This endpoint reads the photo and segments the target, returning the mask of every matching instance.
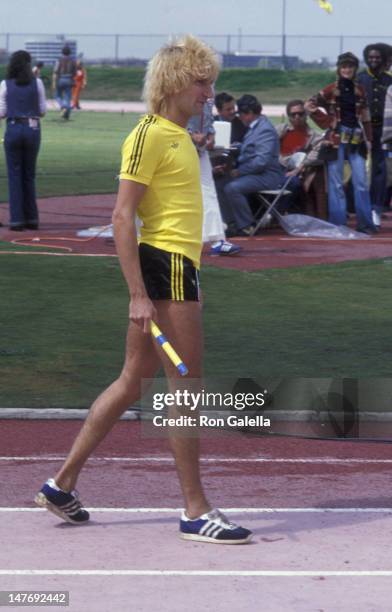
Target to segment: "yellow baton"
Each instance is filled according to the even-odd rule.
[[[151,320],[151,333],[165,352],[171,361],[176,367],[181,375],[184,376],[188,373],[188,369],[167,339],[162,333],[158,326]]]

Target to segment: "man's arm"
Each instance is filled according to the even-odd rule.
[[[7,113],[7,91],[6,82],[4,79],[0,84],[0,118],[6,117]]]
[[[42,80],[39,78],[36,79],[37,83],[37,87],[39,100],[40,116],[42,117],[45,115],[46,111],[46,102],[45,89]]]
[[[238,176],[241,176],[249,174],[258,174],[263,172],[268,164],[270,163],[277,143],[278,137],[274,128],[270,128],[267,126],[253,134],[253,149],[248,156],[246,152],[243,158],[241,159],[242,155],[239,156]],[[249,141],[247,145],[251,144]]]
[[[115,243],[123,275],[127,283],[131,300],[129,311],[129,318],[146,332],[150,333],[150,320],[156,318],[156,310],[146,291],[142,276],[138,249],[137,234],[135,219],[137,208],[147,188],[144,184],[129,180],[120,180],[116,204],[112,216]]]
[[[58,74],[59,65],[59,61],[57,60],[54,66],[53,72],[52,75],[52,89],[54,93],[56,90]]]

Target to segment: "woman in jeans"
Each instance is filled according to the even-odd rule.
[[[369,111],[364,88],[356,81],[356,75],[359,65],[358,57],[348,52],[339,55],[337,62],[337,79],[314,96],[305,104],[306,108],[317,125],[323,129],[328,128],[327,136],[328,144],[328,193],[329,221],[336,225],[347,225],[347,207],[343,181],[344,160],[348,161],[351,167],[357,223],[357,230],[371,235],[378,231],[372,220],[371,204],[366,169],[366,157],[371,148],[372,135]]]
[[[36,162],[40,145],[40,117],[44,115],[46,110],[46,104],[44,87],[41,79],[33,77],[31,62],[31,55],[27,52],[22,50],[14,53],[11,57],[7,70],[6,79],[0,83],[0,117],[6,117],[7,123],[4,140],[4,145],[7,165],[9,192],[10,220],[10,230],[21,231],[25,229],[37,229],[39,223],[35,189],[35,178]]]

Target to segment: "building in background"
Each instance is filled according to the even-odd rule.
[[[222,54],[224,68],[252,68],[275,69],[281,69],[283,65],[283,57],[279,54],[265,54],[257,52],[242,52],[238,51],[231,53],[226,53]],[[285,67],[290,70],[294,70],[300,68],[300,60],[298,56],[285,56]]]
[[[65,45],[69,46],[71,50],[71,57],[76,58],[77,54],[77,41],[73,40],[68,40],[64,38],[58,38],[55,40],[25,41],[25,50],[29,52],[35,62],[40,61],[44,62],[46,64],[54,64],[61,54],[63,46]]]

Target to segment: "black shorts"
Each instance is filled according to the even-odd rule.
[[[149,245],[142,242],[139,246],[139,254],[143,279],[149,298],[153,300],[194,301],[199,301],[199,278],[198,271],[191,260],[182,254],[169,252]]]

